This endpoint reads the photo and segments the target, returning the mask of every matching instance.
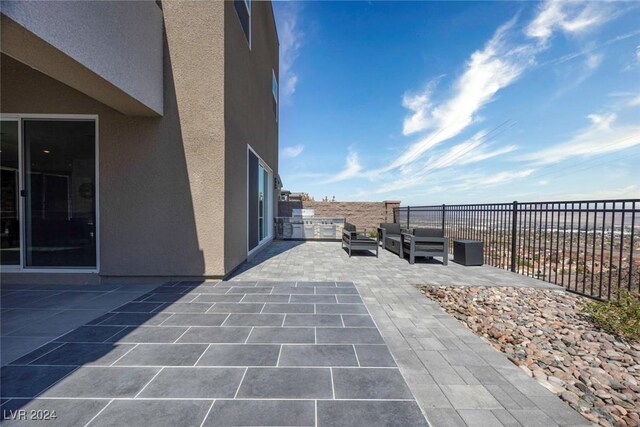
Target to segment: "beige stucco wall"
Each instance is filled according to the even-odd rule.
[[[154,1],[0,1],[2,41],[2,51],[22,62],[126,114],[152,116],[163,115],[163,49],[162,34],[163,22],[162,11]]]
[[[41,73],[3,55],[1,65],[1,93],[0,104],[2,113],[77,114],[94,114],[99,116],[100,274],[104,276],[224,276],[224,161],[225,157],[224,100],[224,4],[219,2],[188,2],[173,1],[164,3],[164,18],[166,33],[164,48],[164,117],[150,118],[126,116],[87,96]]]
[[[278,78],[278,45],[276,29],[270,2],[251,2],[252,12],[252,44],[250,50],[232,2],[225,2],[225,119],[226,133],[225,172],[225,271],[230,272],[247,258],[247,143],[251,146],[257,153],[273,170],[274,176],[278,174],[278,126],[272,109],[271,74],[273,68]],[[274,191],[273,208],[278,209]]]

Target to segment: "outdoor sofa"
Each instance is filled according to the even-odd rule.
[[[353,250],[366,250],[375,251],[376,258],[378,255],[378,240],[357,233],[356,226],[350,223],[345,223],[343,228],[342,245],[343,248],[347,248],[349,256],[350,258]]]
[[[401,250],[400,257],[404,258],[405,254],[409,255],[409,263],[414,265],[415,257],[425,257],[429,258],[438,257],[442,257],[444,266],[448,264],[448,239],[444,235],[444,230],[435,228],[417,228],[403,232],[401,236]]]

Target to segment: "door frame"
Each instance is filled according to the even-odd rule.
[[[246,194],[246,217],[247,219],[246,224],[247,236],[246,243],[247,257],[258,251],[274,238],[274,234],[273,223],[274,219],[273,210],[273,186],[274,178],[273,170],[251,146],[247,143],[246,166]],[[267,202],[268,217],[267,226],[268,233],[266,237],[258,242],[258,243],[253,249],[249,249],[249,223],[250,219],[249,210],[249,173],[249,153],[251,152],[258,158],[258,164],[262,166],[268,173],[269,177],[268,188],[270,193]]]
[[[96,222],[95,226],[96,254],[96,267],[25,267],[25,223],[24,219],[25,213],[25,198],[19,195],[19,215],[20,225],[19,229],[20,237],[20,265],[15,265],[0,266],[0,272],[5,273],[100,273],[100,229],[99,164],[99,116],[94,114],[40,114],[18,113],[1,113],[0,120],[18,121],[18,132],[19,190],[24,190],[24,166],[23,119],[35,119],[68,121],[81,120],[93,120],[95,127],[95,212]]]

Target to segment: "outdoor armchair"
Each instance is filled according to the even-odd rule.
[[[410,264],[414,264],[415,258],[420,256],[429,258],[438,257],[442,257],[444,266],[448,264],[448,239],[444,235],[443,230],[430,228],[417,228],[410,231],[402,233],[401,257],[408,253]]]
[[[378,229],[378,237],[379,241],[381,241],[384,248],[401,256],[402,236],[403,231],[398,223],[381,223]]]
[[[349,256],[350,258],[353,250],[368,250],[375,251],[376,258],[378,255],[378,240],[376,239],[370,238],[357,232],[355,225],[349,223],[345,223],[343,228],[342,245],[343,248],[347,248]]]

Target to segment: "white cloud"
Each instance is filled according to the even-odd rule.
[[[636,48],[636,58],[639,63],[640,63],[640,46],[639,44]]]
[[[455,83],[453,95],[448,99],[432,108],[429,98],[431,89],[431,85],[421,94],[404,97],[403,104],[412,111],[412,115],[404,119],[404,134],[433,127],[431,132],[412,145],[400,156],[384,169],[386,171],[404,166],[417,160],[428,150],[437,145],[458,135],[478,118],[476,114],[483,106],[492,101],[497,92],[513,83],[522,73],[526,67],[533,59],[533,52],[526,46],[510,46],[505,39],[509,30],[514,26],[516,20],[511,20],[499,28],[483,48],[473,53],[466,65],[464,72]]]
[[[629,101],[627,105],[630,107],[635,107],[640,106],[640,94]]]
[[[592,122],[589,126],[577,132],[569,140],[539,151],[523,156],[522,160],[530,161],[536,164],[550,164],[559,162],[572,157],[590,157],[596,155],[619,151],[635,146],[640,144],[640,125],[616,125],[617,116],[614,112],[602,115],[592,114],[587,117]]]
[[[281,157],[284,158],[294,158],[298,156],[302,153],[304,149],[304,145],[299,145],[288,147],[283,148],[281,153]]]
[[[356,176],[362,171],[362,167],[359,161],[358,154],[354,151],[349,151],[348,155],[347,155],[344,169],[336,174],[330,178],[324,181],[324,183],[333,183],[346,180],[352,178]]]
[[[536,39],[542,44],[546,44],[556,29],[567,34],[577,34],[585,32],[599,25],[608,20],[607,9],[597,2],[588,2],[566,1],[548,0],[540,5],[538,16],[525,28],[525,34],[530,37]]]
[[[456,166],[460,166],[475,163],[511,152],[517,149],[517,146],[511,145],[489,150],[490,145],[484,142],[487,132],[483,131],[476,134],[468,140],[453,146],[440,155],[430,157],[425,165],[428,170],[441,169]]]
[[[293,68],[295,62],[299,54],[302,42],[303,33],[299,30],[298,23],[300,11],[300,6],[296,3],[289,3],[280,5],[278,17],[278,30],[280,45],[280,61],[279,65],[280,89],[280,99],[285,103],[290,102],[298,84],[298,76]]]

